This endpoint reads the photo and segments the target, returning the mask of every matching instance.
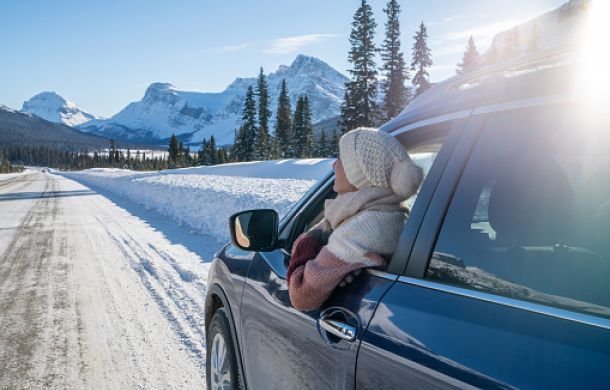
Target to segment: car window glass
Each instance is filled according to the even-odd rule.
[[[527,115],[522,112],[499,115],[490,120],[475,146],[450,205],[433,252],[426,278],[453,285],[603,316],[610,317],[610,192],[610,128],[605,124],[586,124],[574,118],[561,117],[556,111]]]
[[[337,192],[331,191],[327,193],[322,202],[319,202],[313,206],[313,210],[307,219],[305,223],[303,231],[307,231],[320,222],[321,222],[324,216],[324,202],[325,200],[329,199],[333,199],[337,196]]]

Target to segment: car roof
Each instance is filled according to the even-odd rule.
[[[482,68],[476,71],[463,75],[455,76],[435,85],[412,101],[399,115],[382,126],[380,130],[390,132],[413,123],[441,116],[451,117],[452,114],[460,113],[465,116],[475,109],[484,106],[503,104],[530,99],[566,95],[570,87],[569,80],[573,77],[578,58],[574,50],[565,48],[536,53]]]

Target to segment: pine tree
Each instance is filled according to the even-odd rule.
[[[297,100],[294,115],[294,122],[293,133],[291,142],[292,146],[291,148],[294,154],[293,157],[300,158],[304,157],[305,151],[306,136],[306,131],[304,125],[304,110],[303,103],[304,101],[302,96],[298,96]]]
[[[114,161],[114,157],[116,150],[116,145],[114,140],[112,139],[110,140],[109,159],[109,163],[112,165]]]
[[[308,95],[303,95],[302,123],[304,138],[304,148],[302,157],[312,157],[313,154],[314,140],[312,121],[312,115],[309,102]]]
[[[341,116],[338,123],[339,123],[342,133],[345,133],[349,131],[358,127],[357,122],[357,113],[355,104],[352,98],[352,90],[355,90],[355,87],[353,86],[354,82],[347,82],[345,85],[345,92],[343,101],[341,107]]]
[[[419,29],[414,37],[413,56],[411,66],[411,70],[416,72],[412,80],[412,84],[416,87],[415,96],[419,95],[430,87],[428,69],[433,63],[431,57],[431,53],[427,43],[427,29],[423,22],[422,22]]]
[[[315,150],[314,157],[320,157],[325,158],[329,157],[328,142],[325,131],[322,131],[318,140],[317,139]]]
[[[215,139],[213,135],[211,135],[208,145],[208,151],[210,164],[214,165],[218,163],[218,152]]]
[[[476,48],[473,37],[470,36],[465,53],[463,55],[462,62],[457,65],[456,73],[459,75],[465,74],[473,71],[481,67],[482,61],[479,53]]]
[[[198,152],[198,163],[201,165],[209,165],[208,155],[207,152],[208,146],[208,142],[206,138],[204,138],[202,142],[201,148]]]
[[[271,152],[271,147],[269,129],[269,119],[271,115],[271,111],[269,109],[269,96],[267,80],[262,67],[261,67],[257,82],[256,94],[258,97],[258,129],[255,144],[255,159],[260,160],[264,160],[269,159]]]
[[[185,158],[183,157],[185,156],[184,151],[184,147],[182,142],[180,141],[178,144],[178,152],[177,156],[176,161],[177,162],[179,167],[182,167],[184,163]]]
[[[282,82],[280,94],[278,100],[275,130],[275,138],[277,145],[276,147],[279,153],[279,158],[293,157],[293,152],[291,148],[292,117],[290,97],[289,97],[285,79],[283,79]]]
[[[277,137],[273,137],[272,139],[271,158],[275,160],[279,159],[281,158],[281,154]]]
[[[242,119],[240,146],[240,161],[252,161],[254,158],[256,135],[257,131],[256,124],[256,103],[254,97],[254,90],[252,86],[249,86],[245,98]]]
[[[329,157],[338,158],[339,154],[339,140],[340,136],[336,130],[333,130],[333,133],[329,147]]]
[[[390,119],[398,115],[409,99],[408,90],[405,85],[405,81],[409,79],[409,75],[404,60],[403,54],[400,50],[401,45],[400,38],[400,28],[399,21],[400,7],[397,0],[390,0],[383,12],[389,17],[385,24],[386,34],[384,42],[382,46],[381,56],[384,62],[383,69],[385,72],[385,80],[383,84],[384,97],[383,104],[383,110],[385,115],[385,119]]]
[[[218,164],[224,164],[228,161],[226,153],[226,151],[224,148],[220,148],[218,154]]]
[[[539,39],[539,31],[538,26],[535,22],[531,29],[530,35],[528,41],[527,49],[528,53],[532,53],[538,51]]]
[[[239,129],[234,131],[234,142],[230,150],[230,158],[232,162],[237,162],[241,161],[242,150],[243,130],[243,124]]]
[[[360,126],[375,126],[376,111],[377,109],[375,100],[376,94],[376,83],[377,73],[375,61],[376,48],[374,42],[374,32],[376,25],[371,7],[366,0],[361,0],[361,4],[354,15],[349,41],[351,46],[348,57],[353,66],[349,71],[353,81],[346,83],[346,96],[341,108],[341,125],[344,132]]]
[[[170,162],[176,162],[179,156],[179,147],[177,137],[173,134],[171,135],[168,151],[169,156],[168,157]]]

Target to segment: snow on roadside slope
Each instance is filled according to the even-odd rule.
[[[62,173],[67,177],[92,187],[108,191],[143,206],[213,238],[220,243],[228,240],[228,220],[231,215],[241,210],[261,208],[273,208],[282,216],[314,183],[331,169],[332,159],[302,159],[224,164],[216,166],[179,169],[156,172],[141,172],[119,169],[92,169],[79,172]]]

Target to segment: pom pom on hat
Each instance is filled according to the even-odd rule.
[[[391,134],[368,128],[359,128],[344,134],[339,141],[340,156],[348,181],[357,188],[370,187],[392,188],[395,193],[402,196],[406,199],[415,194],[423,178],[423,172],[421,168],[413,163],[404,147]]]
[[[413,163],[410,159],[396,162],[392,169],[390,177],[390,184],[394,192],[395,193],[402,196],[407,199],[414,195],[417,191],[423,179],[423,172],[422,168]]]

